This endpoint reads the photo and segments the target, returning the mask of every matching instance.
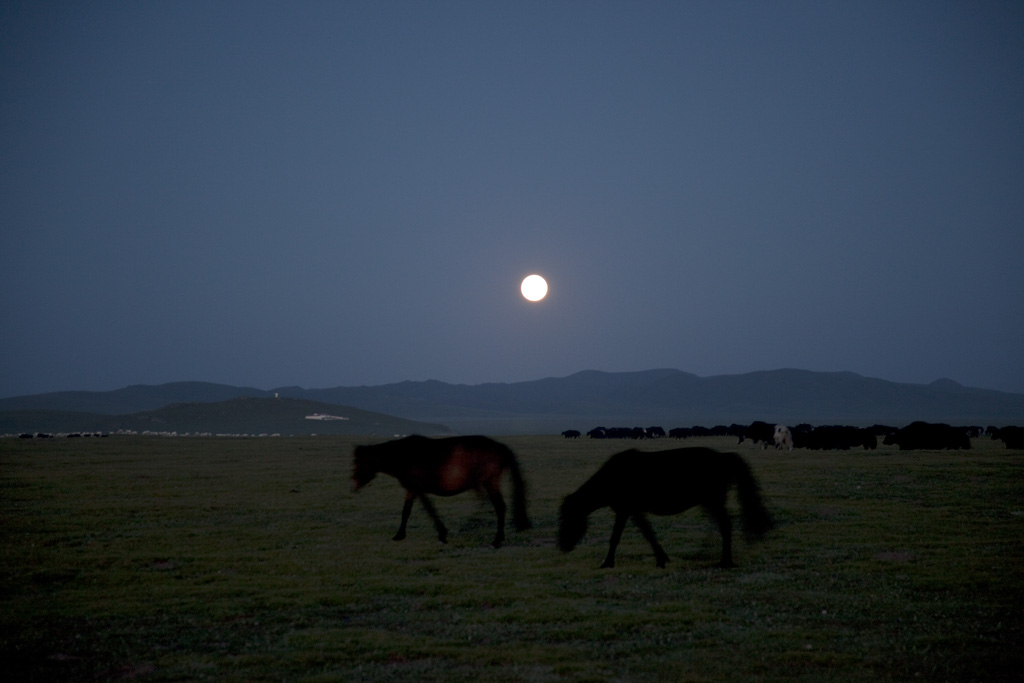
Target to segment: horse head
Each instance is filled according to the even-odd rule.
[[[353,491],[357,491],[374,479],[379,470],[376,460],[368,446],[358,446],[354,449],[353,456],[353,472],[352,477]]]
[[[558,547],[564,552],[569,552],[575,547],[586,533],[588,524],[588,517],[577,500],[574,493],[566,496],[560,508],[560,513],[558,541]]]

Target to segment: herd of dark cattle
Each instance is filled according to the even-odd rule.
[[[1024,427],[1014,426],[1001,427],[956,426],[940,423],[914,422],[902,428],[876,424],[865,428],[836,425],[813,426],[805,423],[791,427],[755,421],[748,425],[720,425],[710,428],[699,426],[670,429],[667,433],[661,426],[643,427],[596,427],[585,434],[592,439],[630,439],[634,440],[668,438],[683,439],[696,437],[729,436],[738,438],[738,443],[748,441],[763,448],[827,450],[848,450],[860,447],[869,450],[876,449],[880,439],[884,445],[896,445],[901,450],[916,450],[971,449],[970,439],[984,436],[1003,441],[1006,447],[1012,449],[1024,449]],[[583,435],[577,430],[565,430],[561,435],[568,439],[577,439]],[[66,437],[97,436],[107,437],[107,433],[71,433]],[[39,433],[35,434],[20,434],[21,438],[52,438],[51,434]]]
[[[809,424],[801,424],[791,427],[756,421],[748,425],[721,425],[710,428],[699,426],[671,429],[667,432],[661,427],[655,426],[646,428],[596,427],[585,434],[592,439],[654,439],[666,437],[680,439],[710,436],[729,436],[738,438],[738,443],[748,441],[763,448],[773,447],[780,449],[804,448],[815,450],[849,450],[853,448],[876,449],[880,441],[885,445],[896,445],[901,450],[916,450],[971,449],[970,439],[985,436],[1003,441],[1007,448],[1024,450],[1024,428],[1016,426],[1001,427],[956,426],[940,423],[914,422],[902,428],[883,425],[874,425],[866,428],[837,425],[813,426]],[[576,430],[567,430],[561,434],[568,439],[580,438],[582,434]]]

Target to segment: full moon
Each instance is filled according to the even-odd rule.
[[[544,278],[539,275],[533,274],[528,276],[522,281],[521,288],[522,295],[528,300],[534,302],[542,300],[546,296],[548,289],[548,285]]]

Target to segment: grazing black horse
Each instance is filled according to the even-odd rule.
[[[775,526],[762,501],[757,483],[745,461],[736,453],[722,453],[706,448],[683,448],[657,452],[625,451],[614,455],[575,492],[565,498],[560,510],[559,547],[566,553],[574,548],[586,532],[588,516],[597,509],[610,506],[616,514],[608,553],[601,567],[613,568],[616,549],[627,520],[632,519],[651,546],[659,568],[664,567],[669,558],[658,542],[645,514],[674,515],[698,505],[702,506],[718,524],[723,543],[720,567],[734,567],[731,554],[732,524],[726,505],[727,493],[734,484],[737,488],[745,534],[753,541]]]
[[[449,496],[472,490],[489,497],[497,515],[497,532],[492,544],[497,548],[505,539],[505,525],[506,505],[501,492],[501,479],[506,468],[511,475],[513,486],[513,523],[518,531],[531,527],[526,511],[525,486],[516,457],[508,446],[483,436],[465,436],[436,439],[415,435],[375,445],[357,446],[354,450],[354,465],[353,478],[354,489],[358,490],[370,482],[379,471],[397,478],[407,492],[399,529],[393,540],[405,539],[408,520],[414,500],[418,497],[435,525],[441,543],[447,541],[447,530],[426,494]]]

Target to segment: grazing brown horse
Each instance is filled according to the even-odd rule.
[[[354,448],[353,489],[358,490],[367,484],[380,472],[394,476],[407,491],[399,529],[393,540],[405,539],[408,520],[414,500],[418,498],[433,521],[440,541],[446,542],[448,532],[426,494],[449,496],[472,490],[489,497],[497,517],[497,532],[492,544],[497,548],[505,539],[505,525],[506,505],[501,492],[501,479],[506,468],[511,475],[513,487],[513,522],[517,530],[529,529],[530,525],[526,509],[525,486],[516,457],[507,446],[484,436],[464,436],[436,439],[415,435],[402,439]]]
[[[658,542],[645,514],[674,515],[698,505],[702,506],[717,523],[723,540],[720,567],[734,567],[731,553],[732,523],[726,506],[727,492],[735,484],[742,511],[744,531],[751,540],[759,538],[775,526],[761,499],[758,485],[745,461],[736,453],[722,453],[706,448],[683,448],[658,452],[624,451],[612,456],[598,471],[575,492],[565,498],[560,511],[559,546],[565,552],[572,551],[586,532],[588,516],[597,509],[610,506],[616,514],[609,549],[601,568],[613,568],[616,550],[627,520],[632,518],[653,550],[657,567],[663,568],[669,558]]]

